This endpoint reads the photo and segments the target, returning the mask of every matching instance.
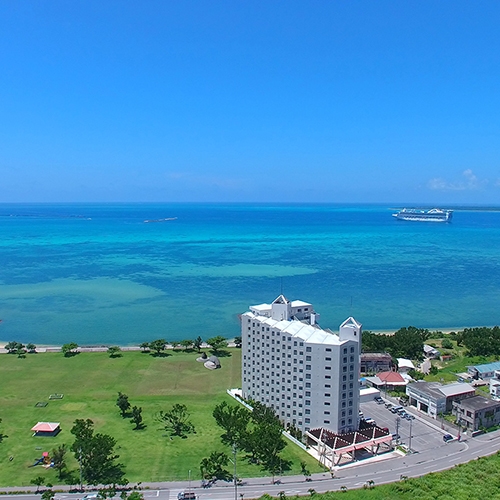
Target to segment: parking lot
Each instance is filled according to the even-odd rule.
[[[365,419],[371,418],[375,421],[377,426],[383,428],[388,427],[390,434],[396,434],[396,420],[399,419],[399,428],[398,433],[400,437],[399,444],[410,445],[410,425],[412,434],[411,445],[411,449],[416,452],[421,452],[443,446],[447,446],[443,441],[444,430],[443,432],[428,425],[423,419],[419,418],[417,411],[410,407],[404,407],[405,411],[416,417],[411,422],[404,418],[392,413],[386,408],[385,404],[378,404],[374,401],[363,403],[360,404],[360,409],[363,413]],[[435,421],[435,425],[439,427],[439,422]],[[389,401],[384,399],[384,403]]]

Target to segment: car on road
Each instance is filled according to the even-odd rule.
[[[178,499],[179,500],[196,500],[197,498],[195,492],[183,491],[184,492],[179,492],[177,497]]]
[[[97,493],[90,493],[82,497],[82,500],[97,500],[99,497],[99,493],[95,492]]]
[[[364,419],[365,422],[372,425],[376,425],[376,423],[374,419],[369,417]]]
[[[446,443],[454,439],[452,435],[450,434],[445,434],[443,437],[443,441]]]

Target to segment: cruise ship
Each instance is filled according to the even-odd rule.
[[[428,222],[451,222],[452,218],[453,212],[452,210],[445,210],[436,208],[430,209],[409,209],[405,208],[392,215],[398,220]]]

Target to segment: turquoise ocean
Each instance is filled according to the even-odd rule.
[[[396,207],[387,205],[221,204],[0,204],[0,339],[54,345],[73,341],[83,345],[117,344],[128,345],[162,337],[172,341],[200,336],[205,339],[220,334],[230,338],[239,334],[238,316],[251,305],[271,301],[282,292],[289,298],[312,302],[321,316],[321,326],[334,329],[351,314],[367,329],[391,330],[410,325],[435,329],[498,324],[500,320],[500,211],[481,209],[456,209],[452,224],[396,221],[391,215]],[[143,221],[176,218],[160,222]]]

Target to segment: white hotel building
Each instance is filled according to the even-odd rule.
[[[321,329],[317,324],[319,317],[311,304],[301,301],[289,301],[282,294],[273,303],[254,306],[241,316],[242,358],[242,385],[244,398],[255,400],[273,408],[285,426],[292,425],[304,432],[322,426],[338,435],[359,429],[359,374],[362,328],[352,317],[340,325],[339,333]]]

